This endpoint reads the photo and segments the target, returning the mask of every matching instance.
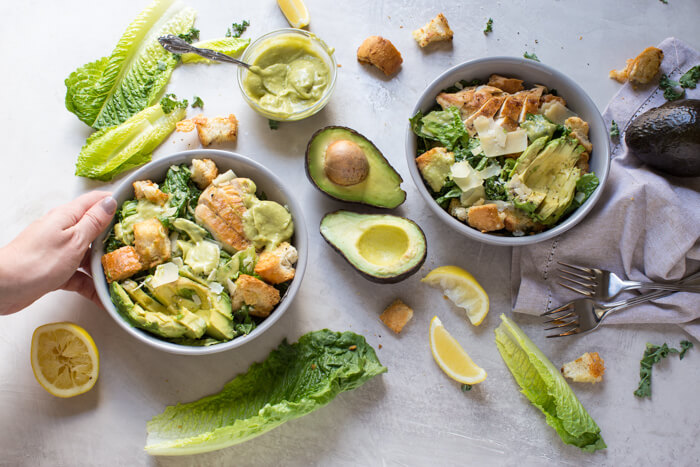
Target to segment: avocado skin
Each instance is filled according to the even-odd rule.
[[[428,249],[427,241],[424,233],[418,224],[410,219],[400,216],[385,214],[381,214],[384,216],[399,218],[404,220],[414,225],[421,234],[425,247],[422,256],[414,267],[398,275],[387,277],[379,277],[358,268],[349,260],[344,252],[321,232],[321,235],[328,244],[341,256],[358,272],[366,279],[372,282],[380,284],[392,284],[400,282],[406,279],[417,272],[422,266],[426,260]],[[342,209],[325,214],[324,219],[328,216],[344,211]],[[324,222],[322,218],[321,224]],[[373,214],[365,214],[368,215],[375,215]]]
[[[398,178],[399,185],[404,181],[400,174],[395,170],[374,143],[363,135],[356,131],[348,127],[342,126],[327,126],[318,130],[312,135],[307,144],[305,155],[305,172],[308,179],[319,191],[336,200],[349,203],[360,204],[376,207],[385,208],[394,208],[402,204],[405,200],[407,194],[403,191],[403,198],[398,204],[394,203],[387,205],[381,202],[374,203],[365,201],[354,201],[345,199],[339,194],[332,193],[321,188],[311,174],[310,167],[312,155],[311,148],[316,138],[323,133],[327,131],[334,130],[346,131],[353,138],[358,138],[363,140],[370,144],[376,154],[386,167],[394,173]]]
[[[660,171],[672,175],[682,177],[689,177],[700,176],[700,100],[694,99],[685,99],[677,101],[668,102],[657,108],[651,109],[634,120],[627,130],[625,136],[625,142],[632,153],[643,162]]]

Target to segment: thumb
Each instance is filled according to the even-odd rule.
[[[79,233],[80,237],[85,243],[86,248],[109,224],[116,210],[117,204],[115,199],[111,196],[107,196],[89,208],[75,226],[76,231]]]

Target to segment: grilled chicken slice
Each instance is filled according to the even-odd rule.
[[[496,96],[500,96],[504,94],[502,90],[491,86],[480,86],[476,87],[468,87],[456,93],[442,93],[438,95],[436,99],[439,104],[444,110],[451,106],[455,106],[459,108],[462,118],[467,119],[482,108],[489,100]]]
[[[520,122],[524,121],[528,113],[529,114],[536,114],[540,107],[540,100],[543,94],[547,92],[547,88],[543,86],[539,85],[535,85],[533,89],[523,92],[526,93],[519,121]]]
[[[506,98],[505,96],[495,96],[490,99],[477,111],[471,115],[464,121],[467,131],[473,136],[476,132],[474,125],[474,120],[481,116],[488,118],[493,118],[500,109]]]
[[[195,210],[195,218],[210,231],[213,236],[224,245],[224,249],[230,252],[240,251],[249,247],[251,243],[245,236],[243,225],[243,216],[246,211],[244,196],[255,192],[255,184],[249,179],[238,178],[233,180],[229,183],[221,185],[210,185],[200,196],[198,204]]]

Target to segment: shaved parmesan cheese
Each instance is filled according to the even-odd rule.
[[[198,295],[197,294],[193,294],[191,298],[194,303],[198,306],[200,306],[202,302]]]
[[[500,145],[496,136],[492,134],[483,137],[480,135],[481,146],[486,157],[494,157],[521,152],[527,148],[527,134],[525,130],[521,129],[506,133],[505,145]]]
[[[210,282],[209,284],[209,288],[213,293],[218,294],[222,293],[224,289],[224,288],[221,283],[215,282]]]
[[[542,105],[542,111],[543,115],[551,121],[559,125],[564,125],[565,121],[569,118],[577,115],[558,101],[551,101]]]
[[[483,152],[483,149],[480,144],[478,147],[471,149],[472,154],[476,156],[477,155]]]
[[[460,197],[460,202],[462,206],[469,207],[475,204],[477,201],[485,199],[485,190],[482,184],[480,186],[473,188],[468,191],[463,192]]]
[[[177,265],[172,262],[168,262],[157,266],[157,267],[152,279],[150,285],[155,288],[159,287],[162,285],[174,282],[178,279],[179,275]]]
[[[213,185],[218,186],[223,185],[228,183],[232,180],[236,178],[236,174],[231,170],[229,170],[217,176],[212,182]]]
[[[482,185],[482,180],[467,161],[462,161],[454,164],[451,168],[451,174],[452,178],[460,189],[464,192],[471,190]]]
[[[482,170],[477,172],[477,175],[483,180],[499,175],[501,171],[501,167],[497,164],[491,164],[486,168]]]
[[[491,131],[492,128],[495,123],[492,118],[488,118],[482,115],[476,118],[473,123],[474,127],[479,135],[485,134]]]

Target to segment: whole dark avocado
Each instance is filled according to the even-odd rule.
[[[668,102],[657,108],[651,109],[635,119],[626,131],[625,140],[630,151],[638,158],[650,166],[660,171],[674,176],[687,177],[700,176],[700,100],[694,99],[686,99],[677,101]]]

